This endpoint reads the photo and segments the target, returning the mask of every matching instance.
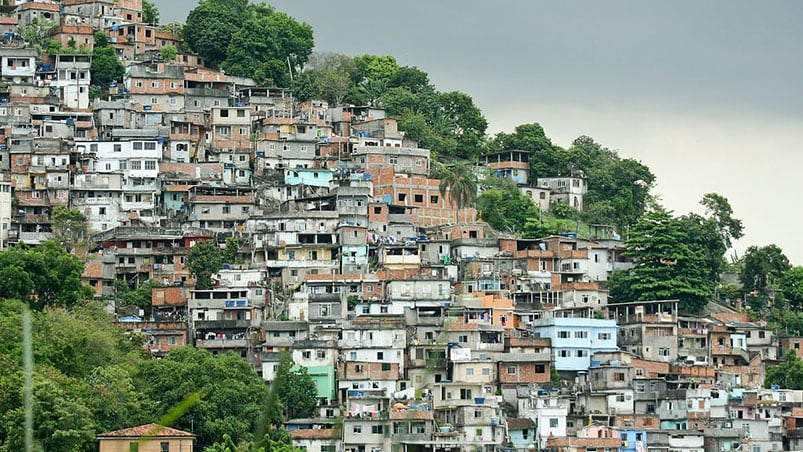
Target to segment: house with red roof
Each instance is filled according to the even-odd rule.
[[[194,441],[196,436],[192,433],[152,423],[144,425],[103,433],[96,436],[99,442],[99,452],[193,452]]]

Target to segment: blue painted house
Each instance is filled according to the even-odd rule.
[[[587,318],[546,318],[534,320],[533,331],[536,336],[550,338],[552,344],[553,360],[558,371],[587,371],[590,366],[590,357],[597,352],[608,352],[617,351],[617,326],[615,320]]]

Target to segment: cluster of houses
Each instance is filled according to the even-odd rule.
[[[181,53],[171,62],[159,57],[160,47],[180,44],[180,37],[143,23],[141,0],[16,1],[0,10],[0,250],[17,243],[36,244],[53,237],[50,216],[55,206],[66,205],[83,213],[91,230],[83,280],[116,311],[121,326],[144,335],[149,349],[156,357],[187,344],[217,353],[236,352],[268,383],[273,380],[282,353],[291,353],[295,364],[306,368],[316,384],[319,403],[314,417],[287,420],[296,447],[312,452],[551,450],[557,452],[765,452],[803,449],[803,392],[778,388],[763,389],[765,370],[791,349],[800,355],[803,338],[785,336],[728,308],[707,317],[682,317],[674,300],[608,304],[606,281],[613,270],[631,268],[618,235],[609,227],[595,226],[587,238],[573,233],[528,240],[492,231],[471,208],[458,211],[434,174],[430,151],[407,139],[380,107],[330,106],[324,101],[294,99],[288,89],[260,87],[254,81],[206,68],[199,57]],[[588,180],[581,172],[530,181],[528,152],[515,150],[486,155],[479,164],[488,173],[511,178],[541,210],[558,201],[583,211]],[[126,67],[124,82],[108,86],[108,95],[90,100],[91,51],[96,31],[103,31]],[[192,246],[205,239],[236,248],[208,289],[197,289],[186,260]],[[20,28],[52,20],[51,38],[61,43],[61,51],[43,56],[20,38]],[[120,281],[132,288],[152,283],[152,307],[139,313],[119,304]],[[126,441],[141,429],[108,433],[107,441]]]

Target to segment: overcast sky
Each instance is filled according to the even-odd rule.
[[[698,202],[706,192],[718,192],[729,199],[737,217],[745,221],[746,235],[735,247],[740,254],[747,246],[777,243],[795,264],[803,265],[803,243],[796,235],[803,216],[797,201],[803,176],[803,75],[803,2],[793,0],[765,2],[730,0],[617,1],[579,0],[534,1],[408,0],[401,2],[344,0],[282,0],[269,2],[279,10],[313,26],[317,51],[334,51],[351,55],[370,54],[395,56],[400,64],[421,67],[440,91],[459,90],[470,94],[489,120],[489,133],[510,132],[517,124],[539,122],[553,142],[565,147],[578,135],[588,135],[623,156],[643,161],[658,177],[654,193],[677,214],[699,210]],[[156,0],[163,21],[183,20],[198,0]]]

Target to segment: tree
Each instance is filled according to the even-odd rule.
[[[442,197],[445,198],[448,192],[450,201],[455,206],[455,222],[459,223],[459,211],[469,206],[475,201],[477,194],[477,184],[475,176],[471,169],[468,165],[459,162],[450,169],[445,170],[441,177],[439,188]]]
[[[88,228],[88,223],[86,218],[79,210],[70,208],[65,205],[57,205],[51,213],[51,224],[55,241],[69,251],[71,251],[85,238]]]
[[[52,31],[56,25],[56,23],[50,20],[41,19],[36,17],[32,20],[30,25],[25,25],[17,27],[17,31],[24,41],[36,48],[38,54],[41,54],[48,45],[50,36]]]
[[[508,178],[499,178],[494,176],[487,178],[484,182],[485,188],[477,199],[477,207],[479,216],[497,231],[518,232],[523,230],[528,219],[538,216],[537,208],[529,197],[522,195],[515,182]]]
[[[226,238],[226,245],[223,251],[223,263],[237,263],[237,253],[239,248],[240,242],[238,238],[234,236],[231,236]]]
[[[286,415],[288,419],[307,418],[314,417],[317,406],[317,388],[312,378],[305,367],[300,367],[290,372],[290,377],[286,380],[284,389],[281,393],[283,398],[283,402],[286,409]]]
[[[717,228],[720,235],[723,239],[726,248],[731,248],[733,240],[737,240],[743,236],[743,225],[742,221],[733,217],[732,207],[726,198],[716,193],[709,193],[705,195],[700,203],[706,208],[706,212],[716,223]]]
[[[199,451],[228,435],[235,444],[254,440],[254,433],[260,419],[261,405],[266,396],[266,389],[263,381],[240,356],[233,353],[214,355],[205,350],[183,347],[172,351],[162,359],[141,363],[137,377],[138,387],[149,399],[158,401],[153,416],[156,420],[178,405],[188,396],[201,391],[200,401],[181,413],[173,427],[186,430],[192,429],[198,435],[196,447]]]
[[[211,276],[216,273],[221,269],[223,262],[223,258],[217,245],[214,240],[203,240],[195,243],[191,248],[186,260],[186,263],[191,273],[196,277],[196,289],[209,289],[212,285]]]
[[[765,387],[768,388],[777,385],[785,389],[789,389],[798,390],[803,389],[803,362],[799,359],[794,350],[789,350],[781,363],[767,368],[765,378]]]
[[[216,67],[227,58],[227,51],[232,38],[241,28],[248,9],[248,0],[201,0],[198,6],[189,12],[186,23],[183,29],[183,37],[191,49],[203,57],[207,65],[211,67]]]
[[[790,270],[791,266],[788,259],[777,245],[772,244],[763,247],[751,246],[745,251],[740,279],[750,304],[755,309],[760,309],[766,306],[768,300],[773,298],[777,283],[779,283],[786,272]]]
[[[484,143],[484,138],[488,123],[479,108],[473,103],[473,99],[466,94],[454,91],[438,95],[438,102],[444,118],[448,118],[448,126],[441,131],[455,137],[457,144],[456,155],[462,158],[475,159],[482,154],[485,148]]]
[[[608,280],[609,289],[614,302],[621,302],[672,299],[678,299],[680,308],[685,312],[699,313],[713,295],[715,284],[710,278],[706,269],[706,252],[691,244],[690,236],[683,221],[672,217],[670,213],[662,209],[657,209],[644,215],[634,226],[625,244],[626,248],[624,255],[634,258],[635,266],[629,271],[615,271]]]
[[[222,66],[230,74],[252,78],[260,82],[270,82],[277,86],[290,86],[290,81],[300,70],[309,57],[314,44],[312,27],[307,24],[299,22],[284,13],[278,12],[263,3],[249,8],[249,13],[239,29],[232,34]]]
[[[803,307],[803,267],[799,266],[795,266],[784,273],[781,279],[779,287],[785,301],[792,307],[798,309]]]
[[[9,249],[0,253],[0,290],[4,297],[25,300],[35,310],[41,310],[47,306],[74,306],[91,296],[92,290],[81,283],[81,275],[83,271],[83,265],[77,257],[66,252],[64,248],[53,241],[47,241],[34,248],[21,245]]]
[[[143,22],[148,24],[155,25],[159,23],[159,13],[158,9],[155,5],[151,0],[142,0],[142,13],[143,11],[142,20]]]
[[[178,21],[174,21],[164,24],[160,24],[157,29],[161,32],[173,34],[181,36],[183,35],[184,24]]]
[[[97,32],[95,45],[93,49],[93,56],[90,71],[92,84],[101,86],[105,89],[110,82],[121,81],[125,73],[125,68],[117,56],[114,48],[109,45],[108,40],[102,32]],[[103,35],[103,38],[99,39],[99,35]]]
[[[160,56],[165,60],[169,62],[173,62],[178,55],[178,51],[176,47],[172,45],[167,45],[160,48]]]

